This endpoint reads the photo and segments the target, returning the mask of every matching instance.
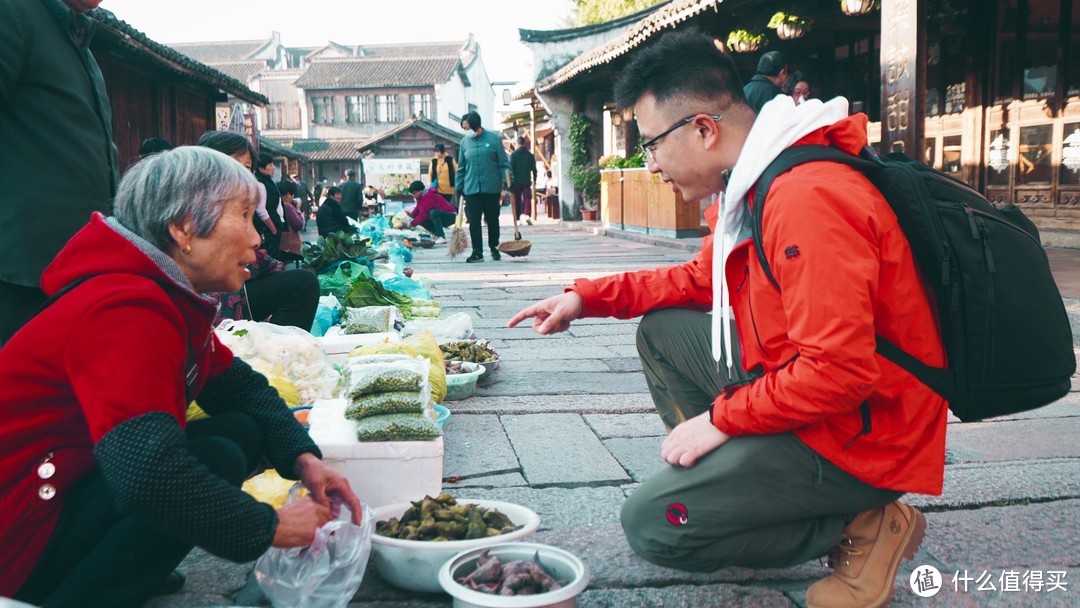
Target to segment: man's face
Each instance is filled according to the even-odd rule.
[[[647,167],[651,173],[657,173],[688,201],[700,201],[721,190],[723,186],[721,171],[733,166],[738,154],[725,166],[725,159],[730,156],[725,146],[719,126],[713,128],[708,125],[720,125],[709,118],[707,109],[703,108],[698,118],[665,135],[654,147],[651,159],[647,159]],[[658,104],[652,93],[648,93],[635,103],[635,111],[642,140],[647,141],[667,130],[691,112],[681,113],[674,103]]]
[[[273,163],[269,163],[262,167],[258,167],[258,170],[264,175],[272,177],[274,175],[275,169]]]
[[[340,202],[341,201],[343,197],[343,193],[339,192],[334,194],[330,197],[332,198],[336,201]]]
[[[412,191],[411,194],[415,201],[418,203],[422,195],[423,191]]]

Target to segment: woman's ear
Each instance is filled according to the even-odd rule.
[[[182,223],[178,222],[169,223],[168,227],[170,235],[179,250],[184,251],[190,251],[191,242],[194,236],[194,231],[193,231],[190,219],[185,219]]]

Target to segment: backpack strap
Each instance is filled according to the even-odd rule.
[[[187,336],[186,362],[184,367],[185,395],[188,404],[194,401],[196,396],[194,388],[199,375],[198,365],[196,359],[196,352],[190,340],[190,336]],[[35,312],[33,316],[35,317],[66,295],[85,282],[100,275],[89,275],[80,278],[64,286],[45,301]]]

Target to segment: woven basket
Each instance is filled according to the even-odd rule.
[[[499,251],[513,257],[523,257],[528,255],[531,249],[531,241],[527,240],[514,240],[500,243],[497,247]]]

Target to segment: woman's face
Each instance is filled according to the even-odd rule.
[[[240,152],[232,154],[231,157],[241,163],[244,167],[250,171],[252,170],[252,160],[250,152],[247,150],[245,150]]]
[[[804,101],[810,97],[810,87],[808,83],[804,81],[799,81],[795,86],[792,92],[792,96],[796,101],[797,103]]]
[[[174,257],[198,293],[239,291],[250,275],[246,265],[255,262],[255,249],[260,243],[260,237],[253,224],[252,218],[257,202],[238,193],[223,202],[224,208],[221,215],[211,231],[204,237],[194,236],[190,223],[180,228],[181,238],[177,240],[180,250]],[[190,248],[188,253],[183,253],[185,246]]]

